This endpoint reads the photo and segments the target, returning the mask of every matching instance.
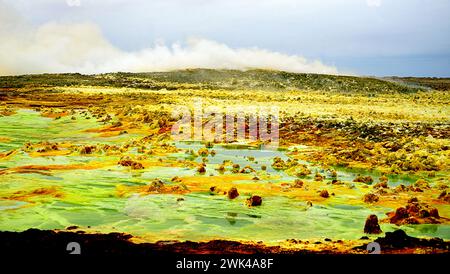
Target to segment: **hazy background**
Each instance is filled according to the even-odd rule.
[[[444,0],[208,0],[0,0],[0,75],[13,74],[51,72],[73,72],[92,73],[112,71],[153,71],[192,67],[231,68],[243,69],[256,67],[280,69],[297,72],[372,75],[450,76],[450,0]]]

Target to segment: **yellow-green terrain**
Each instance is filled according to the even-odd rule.
[[[404,78],[376,79],[370,78],[291,73],[261,70],[239,71],[198,69],[158,73],[122,73],[91,75],[69,74],[52,74],[0,77],[0,231],[22,231],[32,228],[47,230],[77,229],[92,233],[122,232],[133,235],[134,242],[156,242],[161,240],[204,241],[220,239],[280,246],[287,249],[330,250],[354,253],[353,247],[400,228],[412,237],[450,239],[450,97],[448,79]],[[171,137],[171,129],[176,120],[171,114],[177,106],[188,106],[191,110],[196,99],[201,99],[204,106],[230,107],[255,107],[277,106],[280,111],[280,147],[275,150],[268,149],[260,142],[205,142],[188,140],[174,141]],[[366,219],[374,213],[380,222],[381,233],[364,233]],[[253,194],[262,197],[262,203],[257,205],[248,200]],[[240,195],[234,198],[232,188]]]

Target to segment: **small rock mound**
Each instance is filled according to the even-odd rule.
[[[239,196],[239,193],[236,187],[232,187],[228,192],[228,198],[230,199],[234,199]]]
[[[374,185],[373,188],[378,189],[387,189],[389,188],[387,182],[383,182],[385,181],[381,182],[380,182]]]
[[[416,188],[425,189],[430,189],[430,186],[428,182],[422,179],[417,180],[414,184],[414,185]]]
[[[359,182],[368,184],[372,184],[373,182],[373,178],[370,176],[363,176],[359,175],[352,181],[355,182]]]
[[[240,170],[239,173],[243,173],[247,174],[249,173],[256,172],[253,168],[249,166],[246,166]]]
[[[94,146],[83,146],[80,150],[80,154],[86,155],[84,154],[92,154],[96,149],[96,147]]]
[[[298,179],[296,179],[292,187],[295,188],[302,188],[304,184],[304,182],[302,180]]]
[[[319,195],[324,198],[329,198],[329,194],[327,190],[322,190]]]
[[[450,193],[449,195],[445,189],[439,196],[438,199],[445,202],[450,203]]]
[[[414,187],[413,185],[406,186],[402,184],[399,184],[394,190],[394,192],[398,193],[405,192],[423,192],[423,190],[422,189],[418,187]]]
[[[205,164],[201,164],[197,169],[197,172],[201,174],[204,174],[206,171]]]
[[[147,190],[149,192],[161,192],[163,191],[165,187],[164,182],[163,182],[157,178],[150,183],[150,184]]]
[[[133,160],[128,156],[124,156],[126,157],[122,157],[119,161],[118,164],[122,166],[131,167],[133,169],[144,169],[143,165],[140,163]]]
[[[203,156],[201,157],[205,157],[209,155],[209,150],[206,148],[200,148],[198,151],[198,155]]]
[[[377,216],[372,214],[371,216],[370,214],[366,220],[364,228],[364,233],[369,234],[380,234],[382,231],[379,225]]]
[[[247,199],[247,205],[252,206],[260,206],[262,203],[262,197],[256,195],[252,195],[251,197]]]
[[[320,173],[316,173],[314,179],[316,181],[323,181],[324,179],[324,178]]]
[[[363,199],[365,203],[375,203],[379,201],[379,197],[375,194],[371,193],[367,193],[369,194],[364,195]]]

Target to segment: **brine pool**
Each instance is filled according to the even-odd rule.
[[[305,201],[284,195],[267,195],[260,207],[247,207],[244,202],[247,197],[242,195],[232,201],[221,195],[212,195],[208,192],[192,192],[183,195],[169,194],[132,195],[126,198],[115,195],[117,184],[132,186],[146,185],[156,177],[168,184],[173,176],[209,176],[217,174],[212,167],[226,159],[243,166],[250,164],[246,157],[251,156],[256,159],[250,165],[256,169],[265,164],[269,173],[276,174],[279,181],[295,179],[270,167],[273,157],[287,158],[284,152],[250,148],[245,146],[237,147],[215,146],[216,156],[208,156],[207,175],[196,175],[195,169],[178,167],[151,167],[136,172],[117,165],[88,170],[53,170],[50,174],[28,173],[7,173],[0,176],[0,231],[22,231],[30,228],[47,229],[63,229],[69,226],[76,226],[88,231],[105,232],[122,232],[141,237],[147,241],[168,240],[188,240],[197,241],[217,239],[262,241],[271,245],[287,239],[318,240],[326,238],[337,239],[358,239],[364,235],[362,230],[367,215],[374,214],[384,216],[390,209],[379,206],[371,207],[348,205],[341,201],[324,205],[317,204],[308,208]],[[54,142],[70,142],[74,144],[120,144],[143,136],[126,134],[114,137],[100,137],[84,130],[102,126],[94,119],[87,119],[78,112],[76,121],[64,116],[58,120],[42,117],[37,111],[21,109],[16,114],[0,118],[0,153],[16,149],[17,153],[5,159],[0,158],[0,169],[29,165],[61,165],[113,160],[117,162],[118,156],[93,155],[85,156],[79,155],[32,157],[20,149],[27,142],[49,141]],[[450,239],[450,225],[412,225],[401,227],[410,235]],[[62,198],[43,196],[32,197],[26,202],[7,198],[12,192],[54,187],[65,194]],[[356,175],[355,171],[340,169],[338,173],[339,178],[351,181]],[[401,177],[391,177],[390,184],[410,184],[415,178]],[[176,143],[179,148],[196,150],[204,145],[197,143]],[[169,154],[166,159],[183,159],[190,156],[183,152]],[[388,224],[381,224],[383,231],[393,231],[399,227]],[[253,181],[242,181],[235,184],[251,184]],[[312,166],[312,171],[321,169]],[[277,179],[272,179],[271,183],[277,183]],[[200,156],[195,161],[202,161]]]

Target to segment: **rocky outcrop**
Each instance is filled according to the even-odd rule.
[[[411,224],[436,224],[441,223],[441,218],[437,209],[426,204],[420,203],[417,198],[414,197],[410,199],[405,207],[400,207],[395,210],[395,212],[391,212],[387,213],[388,218],[382,221],[398,225]]]
[[[126,156],[120,159],[118,163],[119,165],[127,167],[131,167],[133,169],[144,169],[143,165],[140,163],[131,159],[130,157]]]
[[[252,195],[251,197],[247,199],[247,205],[252,206],[260,206],[262,203],[262,197],[256,195]]]
[[[367,193],[369,194],[364,195],[363,200],[366,203],[375,203],[379,201],[379,197],[375,194],[371,193]]]
[[[232,187],[228,192],[227,194],[229,199],[234,199],[238,197],[239,195],[239,193],[236,187]]]
[[[364,233],[369,234],[380,234],[382,231],[379,225],[377,216],[372,214],[371,216],[370,214],[366,220],[364,228]]]
[[[323,198],[329,198],[330,195],[329,194],[327,190],[322,190],[319,195]]]

